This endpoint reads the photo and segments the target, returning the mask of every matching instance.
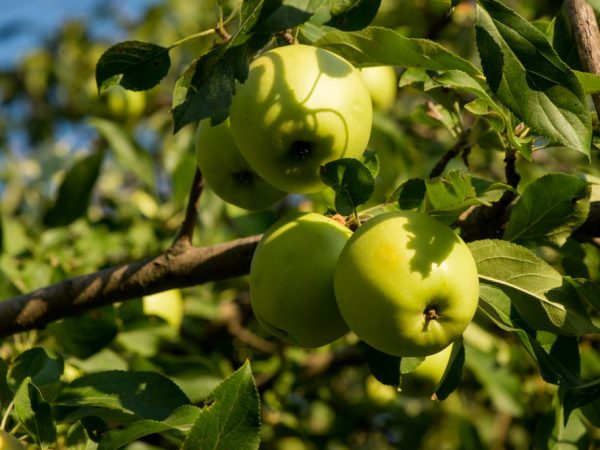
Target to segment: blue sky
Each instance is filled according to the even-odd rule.
[[[142,14],[146,7],[161,0],[0,0],[0,70],[14,65],[24,53],[35,48],[67,19],[87,19],[100,8],[118,8],[126,17],[136,20]],[[95,20],[92,31],[100,36],[105,35],[114,37],[115,30],[114,25],[106,21]]]

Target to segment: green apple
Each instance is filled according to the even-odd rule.
[[[119,85],[113,85],[105,91],[106,99],[111,114],[116,118],[134,120],[141,116],[146,106],[146,95],[145,91],[133,91],[125,89]]]
[[[277,48],[264,53],[251,63],[247,80],[238,87],[230,109],[231,127],[234,138],[246,160],[267,182],[284,191],[298,193],[313,193],[327,188],[320,180],[319,170],[322,164],[344,157],[360,158],[368,144],[372,123],[372,106],[369,94],[359,71],[343,58],[331,52],[312,46],[297,44]]]
[[[251,168],[242,155],[232,137],[229,119],[228,119],[213,127],[208,118],[199,123],[196,134],[196,154],[197,162],[206,183],[218,196],[227,202],[248,210],[258,210],[266,208],[284,197],[286,193],[272,186],[266,182]]]
[[[439,384],[448,365],[452,351],[453,345],[451,344],[440,352],[430,355],[425,357],[424,361],[411,372],[402,376],[402,391],[414,395],[431,395]]]
[[[395,102],[398,88],[398,79],[395,71],[392,66],[375,66],[371,67],[360,68],[360,72],[368,89],[374,108],[383,111],[387,111],[391,109]]]
[[[281,339],[306,347],[320,347],[339,338],[349,331],[339,312],[334,295],[333,280],[333,271],[339,256],[351,234],[350,230],[337,221],[316,213],[300,213],[279,221],[267,230],[257,247],[252,260],[250,272],[250,284],[251,304],[256,318],[268,331]]]
[[[10,434],[3,430],[0,430],[0,450],[24,450],[25,446],[14,436]]]
[[[418,212],[396,211],[381,214],[362,225],[353,235],[341,254],[334,273],[335,293],[340,311],[352,331],[369,345],[385,353],[398,356],[425,356],[439,352],[461,335],[473,318],[478,304],[479,284],[475,262],[469,249],[453,230],[430,216]]]
[[[184,308],[183,298],[179,289],[174,289],[161,292],[155,294],[143,297],[143,310],[145,315],[154,315],[162,318],[170,324],[174,329],[179,329],[183,318]]]

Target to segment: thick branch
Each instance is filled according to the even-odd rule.
[[[595,74],[600,75],[600,31],[591,5],[585,0],[565,0],[564,6],[567,19],[569,22],[580,60],[585,71]],[[600,94],[594,94],[592,96],[597,114],[600,118]]]
[[[231,278],[248,274],[253,253],[261,236],[258,235],[208,247],[196,248],[190,246],[179,252],[168,251],[156,257],[122,265],[86,275],[69,279],[27,294],[0,301],[0,337],[31,329],[40,328],[53,321],[99,307],[148,295],[170,289],[194,286],[207,282]],[[492,230],[486,225],[490,223],[489,207],[476,207],[461,223],[464,239],[468,241],[501,236],[502,223],[496,223]],[[572,236],[579,241],[589,242],[600,237],[600,202],[592,202],[588,219]]]
[[[5,336],[30,329],[41,328],[52,321],[106,305],[135,298],[178,287],[187,287],[243,275],[248,273],[253,252],[260,237],[258,235],[208,247],[196,248],[190,247],[178,253],[168,252],[153,258],[102,270],[98,272],[66,280],[30,293],[0,302],[0,336]]]

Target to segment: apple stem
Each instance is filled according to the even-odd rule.
[[[426,320],[436,320],[440,318],[437,311],[435,306],[428,306],[425,310],[424,312]]]

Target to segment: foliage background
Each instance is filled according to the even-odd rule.
[[[164,82],[146,93],[142,112],[136,114],[111,112],[107,98],[97,94],[94,76],[95,63],[106,48],[125,37],[166,46],[196,32],[213,27],[218,17],[214,1],[164,0],[148,8],[134,21],[125,20],[118,7],[101,10],[83,20],[66,21],[36,49],[24,54],[0,73],[0,203],[1,211],[0,298],[12,297],[72,276],[157,254],[171,243],[183,219],[186,199],[194,172],[193,127],[188,125],[174,136],[170,108],[173,84],[189,62],[210,47],[213,37],[191,41],[171,52],[172,68]],[[3,340],[0,355],[7,362],[28,349],[38,346],[65,359],[62,381],[108,369],[157,371],[171,378],[198,405],[220,381],[250,359],[262,403],[262,448],[283,450],[420,448],[429,449],[531,448],[544,431],[552,417],[551,406],[556,388],[542,381],[536,366],[515,339],[481,319],[465,334],[466,364],[461,385],[445,402],[434,402],[421,393],[399,392],[376,382],[356,350],[356,341],[349,336],[323,349],[306,350],[276,342],[260,328],[250,312],[246,277],[180,290],[184,312],[180,325],[144,313],[141,298],[55,323],[44,330],[27,332]],[[392,112],[375,116],[372,145],[378,150],[382,168],[373,202],[381,202],[406,178],[425,177],[457,137],[433,115],[428,98],[416,88],[402,87]],[[464,2],[449,16],[447,1],[384,1],[374,23],[399,30],[404,36],[429,38],[478,64],[474,33],[474,6]],[[280,206],[252,214],[225,204],[206,189],[202,195],[195,245],[207,245],[261,232],[290,208],[325,210],[333,201],[332,193],[288,197]],[[561,249],[540,248],[541,255],[564,273],[600,281],[600,250],[592,245],[570,241]],[[536,153],[531,163],[519,158],[517,170],[525,183],[550,170],[574,173],[591,168],[583,155],[557,148]],[[495,143],[480,139],[469,155],[472,175],[504,181],[503,153],[494,150]],[[543,24],[558,13],[557,2],[528,0],[505,2],[530,20]],[[569,432],[570,448],[586,448],[600,438],[598,430],[577,409]],[[580,341],[582,380],[600,378],[597,336],[591,335]],[[127,449],[175,448],[176,439],[154,434]],[[95,26],[100,21],[110,20],[118,38],[97,38]],[[598,176],[598,151],[592,153],[592,175]],[[458,159],[448,169],[465,168]],[[226,14],[236,2],[224,2]],[[59,435],[68,435],[59,425]]]

